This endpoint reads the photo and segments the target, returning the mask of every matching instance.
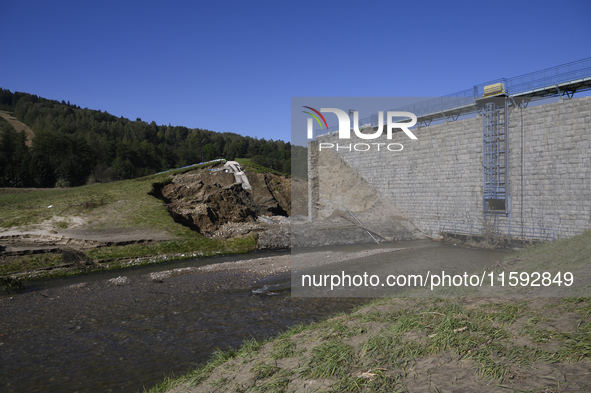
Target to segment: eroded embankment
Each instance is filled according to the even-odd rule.
[[[290,179],[270,173],[247,172],[253,189],[246,191],[235,180],[234,175],[223,170],[214,172],[209,169],[216,169],[215,165],[168,177],[154,184],[151,194],[165,201],[169,212],[175,220],[212,239],[229,239],[254,233],[258,234],[258,248],[284,248],[289,246],[289,228],[285,218],[291,214],[290,198],[291,186]],[[154,221],[155,214],[152,210],[147,214],[144,207],[160,204],[156,200],[152,202],[137,198],[130,198],[131,194],[119,195],[130,199],[124,201],[106,196],[108,202],[102,203],[105,193],[113,193],[130,187],[131,182],[122,182],[112,186],[105,185],[97,211],[104,211],[100,217],[91,209],[86,209],[80,203],[68,205],[71,211],[64,211],[64,201],[56,208],[56,197],[38,198],[37,204],[48,203],[35,208],[49,210],[61,209],[59,214],[40,222],[24,226],[5,228],[0,234],[0,257],[5,261],[34,254],[58,254],[71,251],[86,251],[101,248],[117,249],[121,246],[146,245],[179,239],[175,232],[145,226]],[[130,206],[135,205],[132,215],[145,220],[139,224],[136,220],[120,227],[118,210],[119,204],[128,211]],[[68,268],[68,263],[60,264],[59,256],[40,257],[42,259],[51,259],[51,263],[44,263],[42,269]],[[78,189],[60,195],[60,199],[84,193]],[[131,252],[129,257],[152,255],[144,250],[140,254]],[[113,256],[122,257],[121,252],[112,252]],[[99,197],[84,195],[93,201]],[[149,198],[147,188],[142,197]],[[113,259],[103,256],[98,259]],[[163,254],[159,250],[152,254]]]
[[[133,244],[149,244],[170,239],[170,237],[164,236],[150,236],[149,234],[121,235],[116,238],[112,235],[106,236],[91,236],[87,237],[69,236],[62,234],[28,233],[13,233],[0,236],[0,251],[3,251],[2,256],[18,256],[45,253],[55,253],[64,250],[86,250],[99,247],[121,246]]]
[[[178,222],[208,237],[219,239],[225,239],[255,233],[259,236],[258,248],[282,248],[289,247],[289,226],[285,218],[291,215],[291,179],[271,173],[245,172],[252,188],[246,191],[241,184],[236,182],[234,174],[214,166],[210,168],[200,169],[174,176],[168,181],[154,186],[153,195],[165,202],[172,217]]]

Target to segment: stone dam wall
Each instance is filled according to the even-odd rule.
[[[309,143],[309,217],[313,220],[330,217],[342,204],[353,212],[361,214],[370,209],[371,201],[379,199],[378,207],[374,206],[372,214],[380,216],[382,220],[395,220],[413,224],[419,231],[431,236],[438,236],[441,222],[451,222],[470,224],[483,224],[482,116],[419,128],[413,131],[419,139],[411,140],[402,132],[396,132],[391,141],[383,136],[374,140],[361,140],[353,132],[351,140],[341,140],[334,136],[322,136]],[[512,107],[509,113],[509,193],[511,197],[511,227],[552,228],[558,238],[570,237],[591,228],[591,96],[563,100],[555,103],[524,108]],[[405,148],[401,151],[388,151],[383,144],[378,152],[375,146],[369,151],[355,151],[346,147],[350,143],[401,143]],[[337,143],[344,148],[319,150],[319,143]]]

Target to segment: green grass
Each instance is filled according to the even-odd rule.
[[[24,285],[22,283],[19,279],[10,277],[0,277],[0,288],[4,289],[7,293],[16,292],[20,291],[20,290],[24,289]]]
[[[242,253],[255,250],[256,241],[253,236],[241,238],[211,242],[206,238],[191,240],[180,240],[158,243],[150,245],[141,245],[137,244],[115,247],[108,247],[90,250],[85,253],[90,259],[108,260],[97,269],[79,270],[75,268],[35,271],[39,269],[55,268],[64,263],[62,254],[39,254],[5,258],[0,263],[0,276],[9,275],[26,272],[36,271],[32,278],[36,279],[54,277],[67,276],[107,269],[111,270],[129,267],[129,260],[133,260],[133,265],[138,266],[179,259],[189,258],[197,256],[204,257],[225,254]],[[117,257],[121,260],[110,260]]]
[[[47,268],[56,266],[62,264],[63,262],[61,254],[37,254],[33,255],[28,255],[17,257],[11,257],[7,258],[0,263],[0,276],[18,273],[21,272],[29,271],[41,268]]]
[[[311,356],[303,373],[310,378],[328,378],[333,377],[342,378],[348,375],[356,359],[355,351],[352,346],[335,339],[321,344],[313,348],[311,352]]]
[[[256,164],[249,158],[237,158],[234,160],[247,168],[245,169],[258,173],[265,173],[269,172],[281,176],[290,177],[291,174],[280,172],[260,165]]]
[[[3,207],[0,213],[0,228],[23,227],[33,224],[38,224],[55,218],[68,217],[78,217],[86,219],[90,225],[97,229],[134,228],[165,230],[177,235],[186,235],[186,231],[169,226],[172,220],[168,214],[162,202],[148,194],[152,189],[153,184],[165,181],[169,178],[169,173],[103,184],[97,184],[71,188],[53,189],[24,190],[16,194],[15,189],[0,194],[0,203]]]
[[[405,382],[411,377],[409,373],[421,360],[444,355],[456,361],[461,361],[486,383],[502,386],[518,364],[535,370],[535,364],[584,361],[591,359],[591,325],[588,298],[570,298],[547,307],[531,308],[527,302],[487,303],[481,305],[466,307],[451,299],[405,299],[413,304],[395,305],[388,299],[379,299],[359,308],[357,312],[305,326],[299,325],[273,339],[263,342],[247,341],[241,349],[215,353],[210,362],[174,383],[187,383],[191,386],[206,383],[223,391],[230,388],[230,381],[237,370],[236,365],[251,362],[248,371],[251,375],[248,386],[234,386],[235,391],[284,392],[292,381],[313,379],[331,381],[331,385],[326,391],[400,392],[407,391]],[[543,339],[538,345],[535,338],[540,332],[525,328],[509,334],[509,329],[524,321],[532,322],[557,320],[568,311],[582,318],[573,332],[552,332],[557,349],[550,350]],[[516,345],[513,340],[517,336],[532,338],[532,344],[527,346]],[[276,361],[294,357],[298,360],[289,367],[283,367]],[[350,340],[361,335],[369,336],[355,345]],[[369,311],[378,306],[391,306],[383,311]],[[369,329],[377,323],[385,324],[380,329]],[[302,350],[301,346],[309,346],[309,351]],[[149,390],[156,393],[167,390]],[[173,382],[164,382],[170,387]]]
[[[208,256],[223,253],[223,254],[240,253],[254,250],[256,245],[255,237],[248,237],[225,240],[220,240],[210,239],[198,234],[192,234],[193,237],[178,240],[168,241],[145,245],[143,244],[135,244],[123,246],[98,248],[85,252],[89,257],[95,259],[102,259],[132,257],[143,257],[147,256],[187,253],[195,251],[199,251],[199,256]]]
[[[591,229],[582,234],[551,243],[547,243],[531,246],[517,253],[514,258],[506,258],[510,260],[514,260],[516,264],[523,260],[528,260],[526,267],[532,271],[550,266],[554,268],[561,269],[591,265]]]
[[[263,362],[258,362],[249,370],[253,373],[255,381],[268,378],[278,372],[280,369],[279,367],[267,364]]]
[[[296,343],[288,339],[279,340],[274,343],[273,350],[271,354],[271,359],[276,360],[286,358],[290,358],[296,356],[302,352],[296,350],[297,346]]]
[[[408,389],[402,380],[402,375],[391,376],[387,375],[381,370],[372,370],[375,376],[371,378],[364,378],[351,376],[347,376],[344,378],[337,381],[329,391],[334,393],[347,392],[356,392],[395,393],[407,393]]]
[[[255,250],[256,240],[253,236],[229,240],[217,240],[207,238],[174,221],[163,202],[151,195],[156,187],[166,184],[171,181],[171,174],[187,172],[196,168],[188,168],[131,180],[61,189],[0,189],[0,229],[6,230],[11,228],[30,229],[37,224],[47,225],[59,232],[68,228],[74,220],[85,220],[82,229],[88,229],[100,234],[112,231],[142,231],[165,234],[174,240],[150,244],[135,244],[94,249],[85,252],[90,259],[132,258],[196,252],[204,256],[222,253],[239,253]],[[53,266],[63,263],[60,255],[42,254],[15,258],[9,258],[0,262],[0,275],[21,272],[42,267]]]
[[[273,393],[284,392],[288,385],[290,381],[293,374],[291,370],[284,369],[280,369],[274,373],[272,377],[264,381],[258,385],[255,385],[252,390],[259,392],[268,392]]]

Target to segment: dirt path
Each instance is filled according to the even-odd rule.
[[[15,117],[9,113],[5,111],[0,111],[0,116],[5,119],[8,123],[12,125],[17,132],[24,131],[27,137],[26,145],[30,148],[32,144],[32,140],[34,136],[34,133],[28,126],[21,122]]]
[[[173,236],[163,232],[143,229],[107,229],[95,230],[84,228],[86,221],[79,217],[72,217],[70,228],[57,231],[54,229],[53,220],[48,220],[36,225],[30,225],[25,229],[15,228],[0,228],[0,257],[13,256],[51,252],[58,252],[63,249],[85,250],[99,247],[103,247],[132,244],[145,244],[163,241],[172,240]]]

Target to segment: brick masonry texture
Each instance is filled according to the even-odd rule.
[[[322,186],[322,176],[343,177],[342,182],[345,186],[352,169],[399,210],[401,214],[423,232],[434,236],[438,235],[440,222],[452,222],[481,224],[483,220],[482,117],[477,117],[420,128],[414,131],[418,139],[413,141],[401,132],[395,133],[391,141],[383,137],[373,140],[362,140],[354,136],[349,140],[341,140],[334,136],[323,136],[310,143],[310,216],[318,215],[318,201],[334,199],[337,193],[347,192],[346,186],[341,190]],[[509,188],[512,204],[511,227],[540,227],[554,229],[558,238],[573,236],[591,228],[591,96],[525,108],[511,108],[509,116]],[[348,168],[324,170],[313,167],[332,160],[318,159],[323,156],[337,153]],[[380,152],[373,143],[400,143],[405,147],[401,152],[388,151],[385,145],[380,145]],[[373,148],[369,151],[349,151],[350,144],[369,143]],[[317,152],[319,143],[339,144],[338,152],[334,149]]]

